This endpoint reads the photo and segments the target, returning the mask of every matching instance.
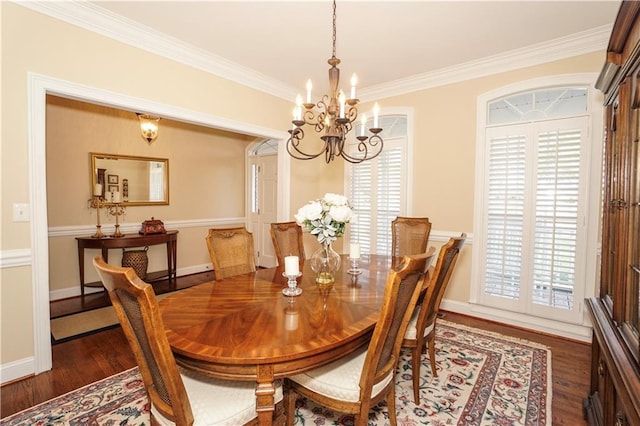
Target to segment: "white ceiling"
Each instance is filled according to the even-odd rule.
[[[477,63],[488,57],[500,58],[528,49],[598,36],[599,49],[604,49],[620,3],[616,0],[593,1],[406,1],[339,0],[337,4],[337,57],[341,59],[342,87],[346,92],[352,72],[357,72],[360,89],[373,89],[417,79],[423,76],[458,68],[466,64]],[[326,87],[328,65],[326,61],[331,55],[332,3],[327,0],[313,0],[299,1],[238,0],[234,1],[91,1],[88,5],[102,16],[153,35],[160,45],[160,33],[194,47],[197,53],[216,59],[223,59],[232,71],[236,66],[238,74],[248,71],[291,90],[303,92],[306,80],[311,77],[318,92]]]

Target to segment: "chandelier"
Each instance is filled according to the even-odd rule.
[[[288,153],[294,158],[302,160],[310,160],[324,154],[326,163],[330,162],[338,156],[351,163],[358,163],[375,158],[383,151],[383,141],[379,134],[383,129],[379,127],[378,120],[379,108],[377,102],[374,106],[373,128],[368,129],[369,136],[365,129],[367,120],[365,114],[361,116],[359,134],[355,137],[359,141],[351,156],[347,151],[346,140],[347,134],[351,131],[358,116],[356,92],[357,76],[352,75],[350,97],[347,99],[343,91],[339,89],[340,70],[336,67],[341,61],[336,56],[336,1],[333,0],[333,20],[332,57],[327,61],[330,66],[329,73],[329,81],[330,93],[326,94],[315,104],[311,101],[312,82],[308,80],[306,86],[306,102],[302,103],[302,96],[298,94],[293,114],[293,128],[288,131],[290,135],[286,145]],[[319,152],[310,154],[302,150],[301,143],[305,135],[303,128],[305,124],[313,127],[316,132],[324,133],[320,138],[325,142]]]

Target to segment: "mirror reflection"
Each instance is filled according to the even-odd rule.
[[[101,195],[107,204],[117,201],[125,205],[169,205],[169,188],[168,159],[96,153],[90,153],[91,165],[91,193],[95,195]]]

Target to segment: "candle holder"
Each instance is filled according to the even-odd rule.
[[[288,287],[282,290],[282,293],[287,296],[297,296],[302,293],[302,289],[297,286],[297,278],[303,274],[299,273],[292,275],[288,275],[285,271],[282,275],[287,278],[288,282],[287,281]]]
[[[359,262],[360,258],[355,258],[349,257],[350,267],[350,268],[347,272],[352,275],[358,275],[362,273],[362,272],[359,268]]]
[[[124,206],[120,206],[120,203],[115,203],[111,206],[110,206],[108,211],[111,215],[115,216],[116,223],[115,224],[115,231],[112,237],[121,237],[125,235],[120,232],[119,217],[125,214],[126,210]]]
[[[92,238],[103,238],[105,235],[102,233],[101,228],[100,214],[103,201],[102,197],[94,195],[91,199],[88,200],[89,204],[89,208],[95,208],[97,215],[97,220],[96,231]]]

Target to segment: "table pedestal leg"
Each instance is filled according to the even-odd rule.
[[[275,407],[275,393],[273,367],[269,365],[259,365],[257,368],[257,377],[256,398],[257,402],[256,407],[258,415],[258,424],[261,426],[269,426],[273,424],[273,418]]]

